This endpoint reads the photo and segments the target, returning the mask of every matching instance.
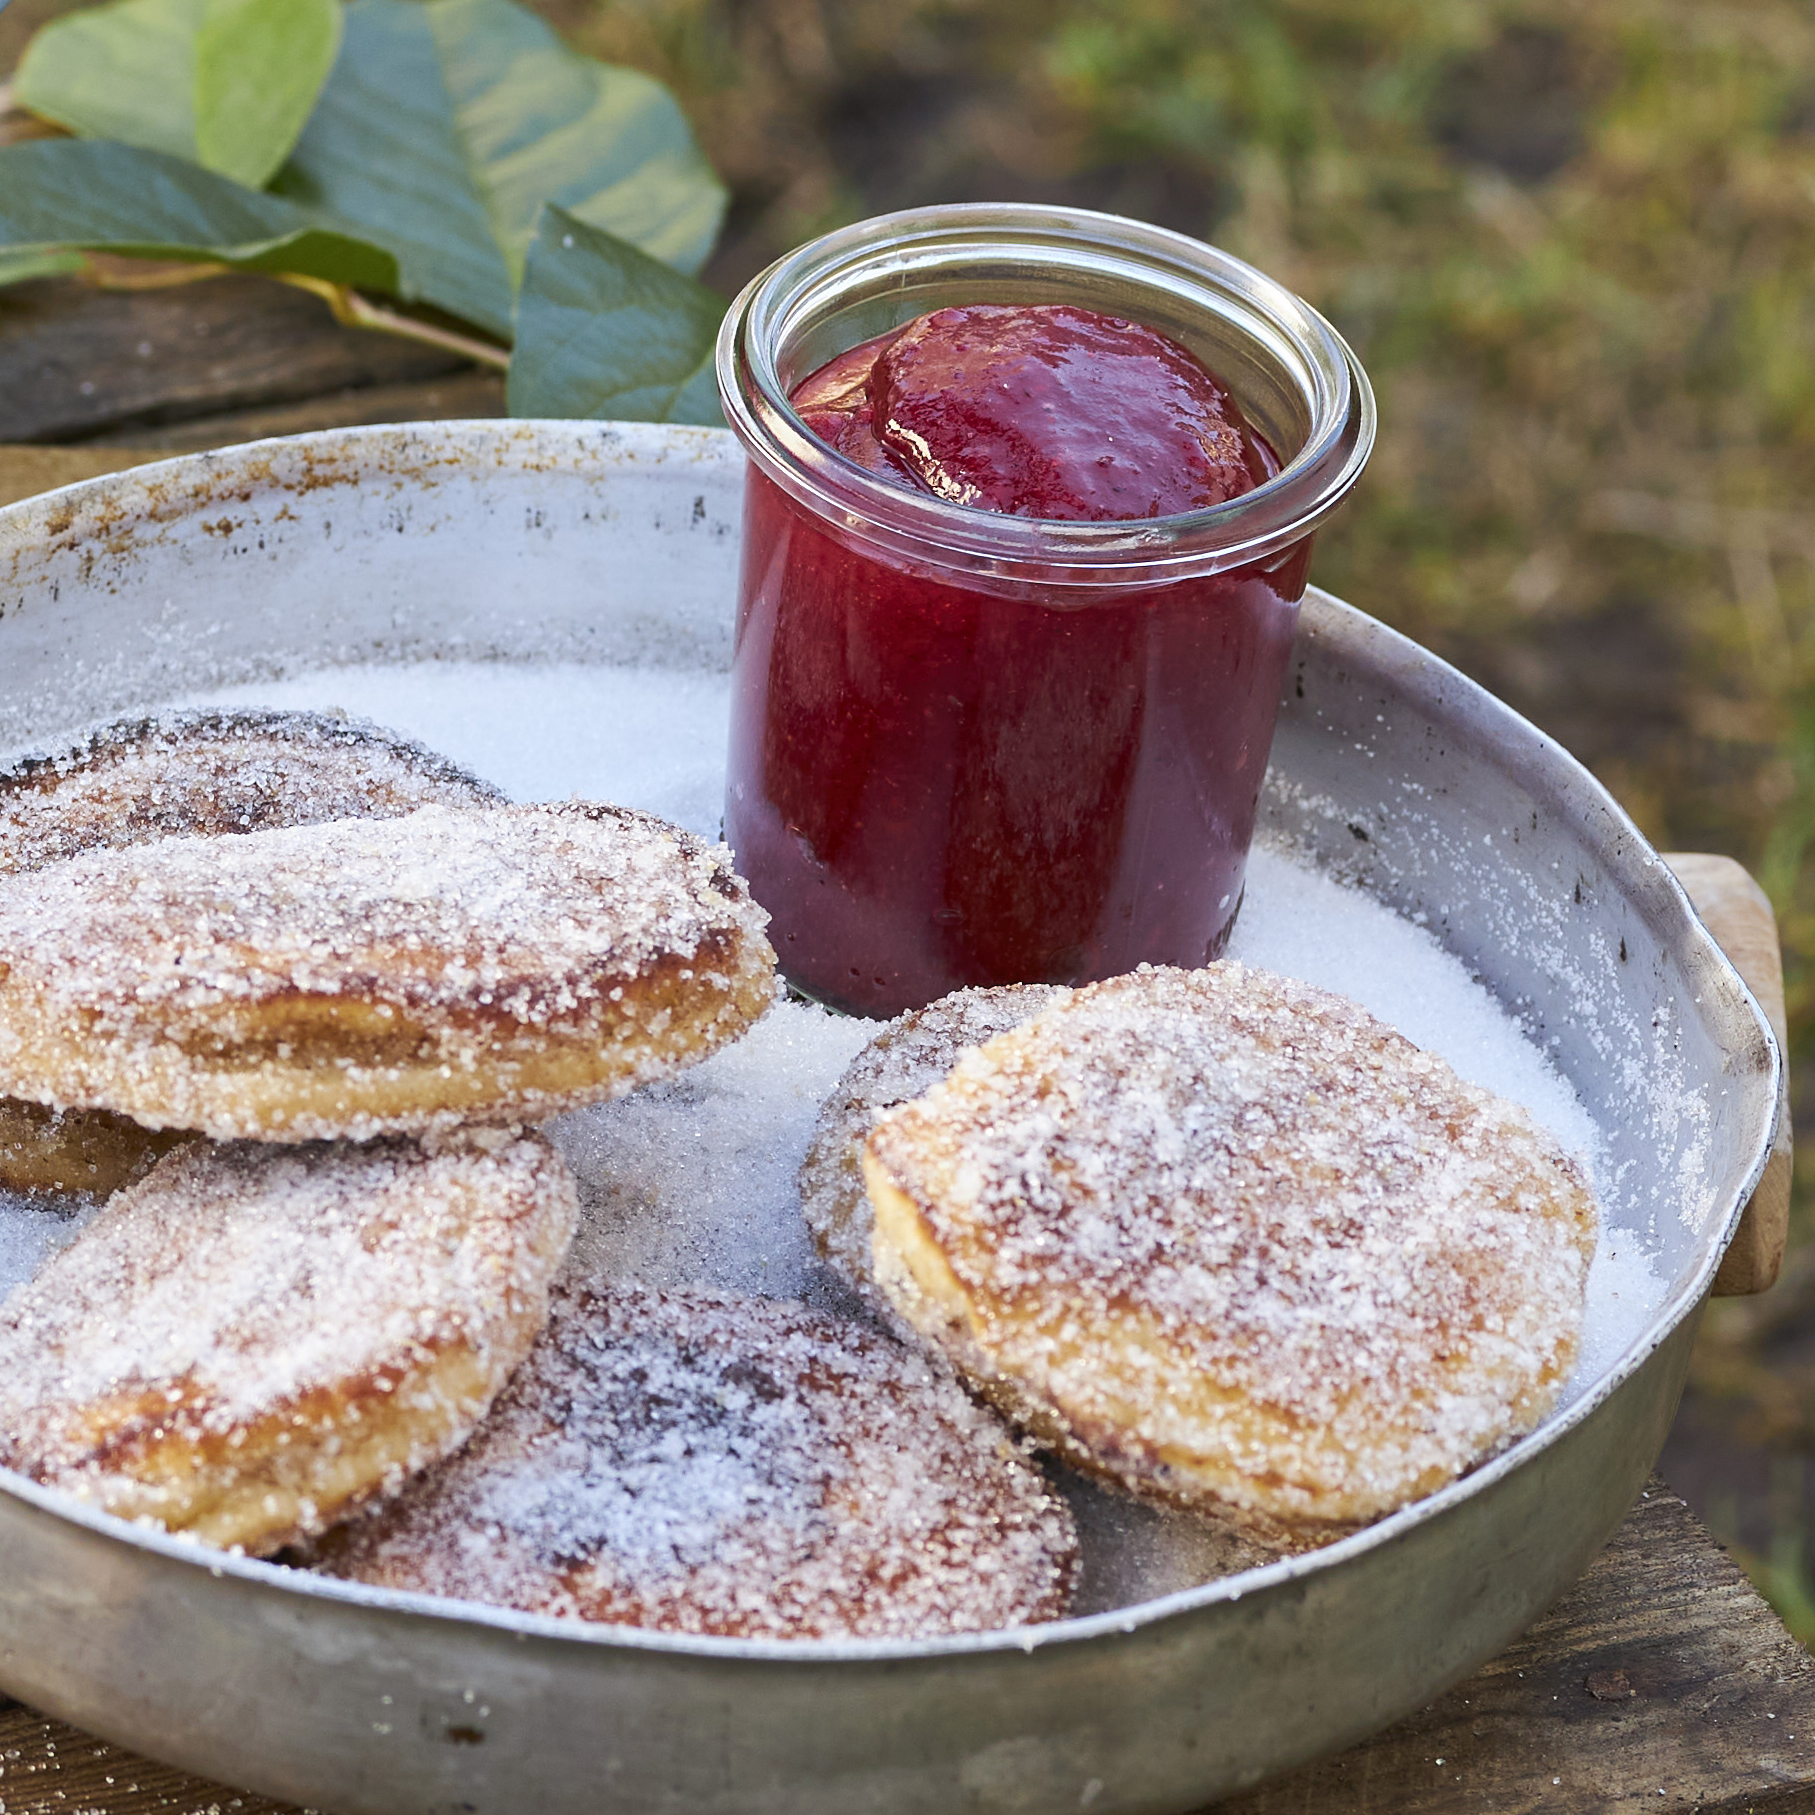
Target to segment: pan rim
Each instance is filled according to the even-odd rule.
[[[784,1663],[802,1666],[909,1665],[977,1655],[1051,1650],[1145,1630],[1213,1607],[1279,1591],[1399,1541],[1520,1470],[1592,1417],[1643,1367],[1702,1301],[1770,1155],[1776,1117],[1765,1115],[1744,1180],[1698,1235],[1700,1258],[1620,1357],[1572,1404],[1459,1480],[1321,1549],[1117,1609],[1037,1625],[913,1640],[756,1640],[664,1633],[564,1619],[342,1581],[226,1552],[100,1512],[69,1496],[0,1468],[0,1493],[106,1540],[255,1589],[397,1616],[477,1627],[507,1636],[714,1663]],[[371,456],[446,448],[449,477],[469,475],[474,442],[487,447],[501,467],[551,442],[582,462],[603,445],[624,449],[632,461],[689,460],[714,469],[737,465],[729,431],[628,424],[479,420],[327,430],[188,455],[81,482],[0,509],[0,557],[21,555],[42,539],[119,532],[137,498],[144,514],[166,522],[185,513],[169,496],[205,479],[216,494],[225,472],[281,487],[271,462],[331,455],[334,465],[364,465]],[[1306,594],[1306,629],[1331,629],[1419,673],[1416,700],[1434,708],[1445,693],[1480,705],[1517,750],[1519,772],[1536,761],[1571,785],[1573,820],[1586,831],[1588,814],[1601,815],[1622,847],[1609,865],[1611,877],[1634,904],[1674,921],[1673,946],[1687,967],[1708,969],[1753,1024],[1769,1057],[1758,1095],[1782,1107],[1783,1059],[1762,1008],[1691,908],[1682,885],[1601,783],[1563,747],[1453,666],[1359,609],[1313,586]]]

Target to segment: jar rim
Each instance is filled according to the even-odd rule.
[[[1157,584],[1265,561],[1305,539],[1353,488],[1372,448],[1376,422],[1373,392],[1358,359],[1330,323],[1288,289],[1233,255],[1181,234],[1113,215],[1046,204],[937,205],[878,216],[826,234],[783,257],[746,285],[725,316],[716,347],[716,372],[725,415],[757,468],[801,504],[854,539],[914,565],[1056,586]],[[1178,515],[1106,522],[1026,518],[976,509],[890,483],[825,445],[789,402],[777,355],[788,335],[864,285],[906,288],[914,277],[1006,257],[1022,270],[1090,268],[1194,303],[1246,338],[1294,382],[1309,418],[1309,433],[1275,477],[1229,501]]]

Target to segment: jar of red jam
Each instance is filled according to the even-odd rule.
[[[789,978],[808,994],[851,1012],[889,1016],[966,985],[1094,980],[1150,962],[1199,966],[1222,950],[1241,902],[1247,852],[1315,529],[1358,479],[1374,438],[1373,398],[1360,364],[1328,323],[1290,292],[1241,261],[1189,238],[1116,217],[1043,206],[978,205],[920,209],[870,220],[819,239],[769,268],[732,305],[717,346],[723,408],[748,453],[725,830]],[[902,327],[941,310],[1004,318],[1004,308],[1165,335],[1233,398],[1252,474],[1240,495],[1180,513],[1069,521],[955,501],[978,487],[915,485],[853,436],[839,437],[811,407],[849,366],[857,382]],[[1061,456],[1086,426],[1087,386],[1013,429]],[[1113,399],[1115,374],[1097,373],[1097,397]]]

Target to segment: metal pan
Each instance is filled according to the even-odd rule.
[[[1459,674],[1347,605],[1313,594],[1288,684],[1264,814],[1267,831],[1430,927],[1545,1039],[1602,1128],[1618,1183],[1610,1216],[1649,1252],[1662,1284],[1650,1326],[1596,1387],[1532,1436],[1449,1489],[1322,1552],[1138,1606],[1031,1630],[912,1644],[710,1642],[580,1626],[330,1582],[209,1551],[88,1512],[17,1477],[0,1477],[0,1686],[42,1709],[189,1769],[348,1815],[441,1811],[773,1811],[778,1815],[895,1811],[1182,1810],[1355,1739],[1426,1701],[1499,1649],[1569,1584],[1621,1519],[1658,1452],[1679,1396],[1698,1306],[1770,1146],[1781,1098],[1779,1059],[1762,1015],[1623,812],[1567,754]],[[594,425],[484,423],[336,432],[185,459],[0,511],[0,748],[155,700],[332,660],[561,656],[710,668],[727,663],[741,466],[722,433]]]

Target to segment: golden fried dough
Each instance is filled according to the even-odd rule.
[[[880,1111],[917,1098],[946,1077],[966,1051],[1036,1016],[1069,994],[1062,985],[1016,984],[961,990],[890,1021],[848,1067],[824,1103],[799,1178],[803,1215],[819,1253],[869,1304],[885,1307],[872,1270],[871,1237],[872,1215],[860,1168],[863,1143]]]
[[[500,791],[417,744],[364,721],[322,713],[238,709],[185,711],[107,725],[52,753],[32,752],[0,766],[0,874],[31,870],[99,848],[127,848],[174,836],[234,834],[351,818],[391,817],[430,804],[464,806],[502,803]]]
[[[326,1541],[327,1568],[356,1580],[549,1614],[683,1632],[766,1638],[913,1637],[1031,1623],[1064,1613],[1077,1560],[1072,1517],[996,1420],[923,1356],[795,1305],[722,1293],[660,1293],[627,1286],[606,1293],[557,1287],[547,1331],[470,1444],[386,1509]]]
[[[0,1308],[0,1462],[112,1512],[260,1554],[317,1531],[455,1449],[479,1421],[543,1326],[549,1285],[570,1244],[578,1212],[572,1175],[543,1138],[492,1133],[478,1140],[452,1137],[435,1152],[414,1141],[281,1147],[188,1143],[109,1201],[78,1237]]]
[[[0,1097],[0,1187],[24,1193],[84,1194],[102,1198],[145,1174],[158,1157],[191,1136],[180,1130],[153,1131],[125,1117],[102,1110],[58,1109],[16,1098]]]
[[[471,1121],[522,1123],[613,1096],[699,1060],[737,1035],[772,1002],[773,958],[756,908],[724,851],[650,816],[611,806],[572,803],[473,810],[428,807],[400,819],[353,821],[88,854],[0,885],[0,1088],[35,1101],[111,1109],[152,1127],[195,1127],[214,1137],[289,1141],[444,1128]]]
[[[484,805],[503,801],[497,790],[414,743],[362,721],[326,714],[253,710],[183,711],[109,725],[51,753],[31,753],[0,767],[0,875],[34,870],[96,848],[124,848],[171,836],[245,833],[270,827],[398,815],[425,804]],[[0,1186],[20,1191],[107,1194],[142,1174],[178,1137],[145,1129],[123,1116],[0,1098]]]
[[[865,1149],[877,1275],[898,1310],[989,1395],[1073,1462],[1133,1489],[1297,1536],[1371,1520],[1446,1483],[1537,1423],[1552,1404],[1576,1357],[1597,1213],[1578,1169],[1520,1108],[1474,1087],[1342,997],[1226,962],[1197,972],[1151,969],[1091,986],[963,1059],[944,1085],[881,1118]]]

